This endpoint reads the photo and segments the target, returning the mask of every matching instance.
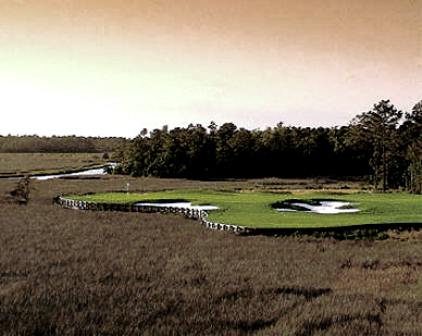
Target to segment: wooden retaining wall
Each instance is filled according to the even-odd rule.
[[[116,211],[131,212],[152,213],[175,214],[182,215],[188,218],[197,219],[205,228],[213,230],[228,231],[240,234],[245,234],[249,233],[249,229],[243,226],[218,223],[208,220],[208,213],[204,210],[166,206],[137,205],[131,204],[100,203],[94,202],[73,200],[68,198],[59,196],[55,198],[55,204],[56,203],[64,208],[70,209],[81,210],[104,211]]]

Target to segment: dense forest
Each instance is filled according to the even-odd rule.
[[[110,137],[106,138],[94,137],[66,136],[41,137],[36,135],[20,136],[0,136],[0,152],[7,153],[95,153],[112,152],[120,149],[123,147],[126,140],[125,138]]]
[[[219,178],[274,177],[305,177],[328,176],[337,178],[352,177],[369,177],[376,188],[384,190],[401,187],[420,193],[422,188],[422,101],[416,104],[409,113],[403,113],[387,100],[382,100],[369,111],[356,116],[348,126],[328,128],[320,127],[316,128],[285,126],[282,122],[266,130],[238,128],[234,123],[225,123],[219,127],[213,122],[207,127],[191,124],[185,128],[178,127],[170,130],[166,126],[149,132],[145,129],[130,142],[123,154],[123,161],[117,172],[137,176],[179,177],[200,179]]]

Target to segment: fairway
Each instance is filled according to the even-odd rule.
[[[251,228],[312,228],[335,227],[370,224],[399,224],[422,223],[422,196],[402,193],[381,194],[375,193],[343,193],[345,194],[323,192],[271,193],[244,191],[246,192],[233,192],[206,190],[174,190],[169,191],[138,194],[140,193],[104,193],[79,196],[69,196],[70,199],[107,203],[134,203],[140,201],[177,200],[185,200],[197,205],[208,204],[218,206],[219,210],[209,212],[209,219],[216,222],[227,224],[239,225]],[[322,214],[306,212],[278,212],[271,206],[273,203],[294,198],[302,200],[317,199],[329,199],[349,202],[360,211],[353,213],[331,214]]]

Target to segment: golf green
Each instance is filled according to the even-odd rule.
[[[188,201],[195,205],[208,204],[218,206],[219,210],[209,211],[209,220],[221,223],[239,225],[253,228],[309,228],[336,227],[369,224],[399,224],[422,223],[422,196],[403,193],[333,193],[323,192],[271,193],[246,191],[242,192],[232,192],[208,190],[172,190],[170,191],[143,193],[104,193],[66,197],[71,199],[106,203],[132,203],[148,201],[171,200]],[[309,212],[279,212],[272,207],[273,203],[291,199],[301,200],[320,199],[336,200],[350,202],[353,207],[360,210],[354,213],[324,214]]]

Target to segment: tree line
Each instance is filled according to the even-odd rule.
[[[112,152],[121,149],[127,139],[118,137],[110,137],[106,138],[96,137],[66,136],[41,137],[36,135],[14,136],[10,135],[8,136],[0,136],[0,152],[7,153],[95,153]]]
[[[138,176],[177,177],[199,179],[223,178],[272,177],[307,177],[328,176],[336,178],[359,177],[369,177],[375,188],[384,190],[401,187],[420,193],[422,188],[422,101],[416,104],[408,114],[400,111],[388,100],[382,100],[369,111],[356,116],[348,126],[336,127],[319,127],[315,128],[287,126],[281,123],[263,130],[239,128],[234,123],[225,123],[219,127],[213,122],[207,127],[198,124],[169,130],[167,126],[149,132],[145,129],[127,145],[122,155],[122,164],[116,172]]]

